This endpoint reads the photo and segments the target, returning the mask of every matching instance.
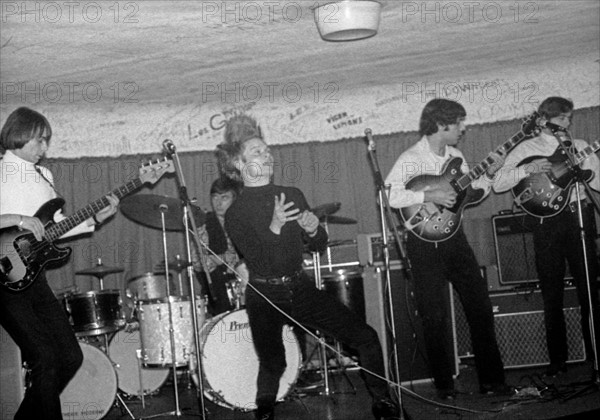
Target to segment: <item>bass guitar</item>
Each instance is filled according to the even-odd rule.
[[[594,175],[592,170],[582,170],[579,166],[582,162],[600,149],[600,140],[573,154],[573,162],[569,159],[564,150],[560,147],[549,157],[541,156],[530,157],[520,162],[517,166],[525,165],[537,159],[546,157],[552,166],[550,171],[533,173],[523,179],[511,190],[516,204],[529,214],[536,217],[543,218],[551,217],[559,214],[566,206],[577,178],[587,181],[591,180]]]
[[[93,216],[110,204],[107,198],[104,196],[56,224],[53,220],[54,214],[61,209],[65,202],[63,198],[55,198],[42,205],[35,214],[44,225],[44,236],[41,241],[37,241],[33,234],[27,230],[19,231],[17,227],[6,228],[0,231],[0,286],[15,292],[19,292],[28,288],[50,262],[61,262],[68,258],[71,253],[71,248],[58,248],[53,243],[76,226]],[[175,172],[172,160],[167,159],[140,166],[139,177],[110,192],[120,199],[146,183],[156,183],[166,172]]]
[[[463,211],[466,206],[476,204],[484,198],[484,190],[471,187],[472,182],[479,178],[494,162],[491,152],[482,162],[475,166],[466,174],[462,174],[461,167],[463,163],[462,158],[453,157],[444,164],[441,175],[419,175],[409,180],[406,184],[406,188],[415,191],[422,191],[432,189],[444,189],[448,191],[454,190],[457,194],[456,203],[451,209],[431,202],[427,202],[401,208],[400,213],[406,228],[422,240],[433,242],[440,242],[448,239],[455,234],[461,225]],[[537,129],[538,114],[534,113],[523,121],[520,131],[497,148],[494,152],[503,157],[519,143],[530,135]]]

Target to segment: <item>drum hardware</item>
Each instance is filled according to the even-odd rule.
[[[91,268],[78,271],[74,274],[79,275],[89,275],[95,277],[99,280],[100,290],[104,290],[103,280],[104,276],[110,274],[119,273],[124,271],[123,267],[116,267],[104,266],[101,259],[99,258],[96,266]]]
[[[149,272],[133,277],[127,281],[127,286],[126,295],[135,300],[148,300],[164,298],[168,297],[164,271],[154,270],[154,272]],[[169,281],[172,286],[172,276],[169,274]]]
[[[191,253],[189,233],[191,223],[193,232],[197,232],[196,223],[204,224],[205,214],[197,207],[191,205],[188,199],[181,200],[153,195],[137,195],[128,197],[121,201],[120,208],[126,216],[135,221],[152,228],[161,229],[163,246],[164,261],[169,261],[166,236],[166,230],[184,231],[186,241],[187,260],[191,262]],[[173,319],[174,315],[173,302],[171,298],[170,282],[167,281],[167,314],[168,318],[171,365],[174,381],[175,411],[159,414],[158,416],[168,415],[181,416],[181,412],[179,404],[179,393],[177,381],[177,358],[175,334]],[[192,330],[194,340],[190,348],[184,349],[188,361],[191,353],[196,356],[198,365],[200,361],[200,343],[198,333],[199,329],[193,268],[188,264],[188,273],[190,300],[188,307],[191,306]],[[206,411],[204,405],[203,392],[199,391],[198,395],[201,417],[205,419]],[[175,158],[178,180],[183,185],[179,160]],[[168,278],[168,262],[165,266],[165,278]],[[167,352],[159,357],[168,357]],[[180,188],[183,196],[185,187]],[[199,370],[203,370],[200,365]]]
[[[154,272],[164,272],[166,266],[167,272],[172,270],[177,273],[178,283],[178,296],[184,296],[183,280],[182,273],[191,263],[185,260],[184,261],[178,253],[175,260],[169,261],[167,265],[165,266],[165,262],[164,260],[154,266]]]
[[[320,359],[320,366],[324,382],[324,388],[322,392],[317,392],[318,395],[324,395],[328,396],[332,394],[329,383],[329,370],[327,354],[327,347],[329,346],[324,343],[325,337],[318,331],[315,332],[319,342],[318,346]],[[338,340],[334,340],[335,349],[338,371],[341,371],[344,376],[352,388],[354,394],[356,394],[356,388],[346,373],[345,365],[342,361],[341,356],[341,346]],[[320,260],[320,256],[318,252],[313,252],[313,264],[315,283],[315,287],[320,290],[324,288],[322,280]],[[309,361],[311,357],[307,357],[307,362]],[[348,393],[336,391],[335,393]]]
[[[169,369],[154,368],[150,369],[143,366],[140,331],[135,331],[129,332],[121,331],[113,336],[109,344],[110,354],[110,358],[114,365],[117,374],[119,390],[129,397],[135,396],[141,399],[143,408],[145,408],[145,396],[151,395],[155,394],[166,381],[169,373]]]

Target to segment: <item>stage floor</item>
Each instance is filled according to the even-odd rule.
[[[585,362],[570,364],[567,372],[555,378],[543,377],[544,368],[507,369],[507,382],[519,389],[519,394],[509,397],[485,396],[479,395],[475,372],[470,360],[460,365],[460,373],[456,380],[457,398],[451,404],[437,400],[435,390],[430,380],[408,385],[401,398],[408,419],[518,419],[597,418],[600,413],[600,391],[598,386],[585,387],[592,376],[592,364]],[[336,372],[330,374],[330,395],[317,395],[323,388],[318,388],[315,395],[308,395],[291,388],[287,398],[276,406],[276,418],[290,420],[363,420],[373,418],[370,411],[371,401],[357,369],[353,368],[344,373]],[[170,377],[155,395],[145,397],[145,409],[138,398],[124,399],[130,413],[114,405],[104,418],[111,420],[131,418],[149,418],[166,419],[176,417],[165,413],[174,412],[176,408],[173,384]],[[178,375],[179,403],[182,418],[200,418],[199,404],[194,384],[185,373]],[[222,407],[205,398],[206,418],[216,420],[254,420],[253,413]]]

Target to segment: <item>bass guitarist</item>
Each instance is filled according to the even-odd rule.
[[[486,283],[482,277],[474,254],[461,228],[444,241],[435,242],[423,240],[413,232],[408,235],[407,251],[412,267],[417,307],[423,323],[426,352],[438,397],[444,400],[453,400],[456,396],[453,379],[453,363],[447,344],[453,339],[448,333],[451,320],[446,317],[447,302],[443,297],[450,281],[459,295],[470,328],[480,391],[484,394],[508,394],[512,389],[505,384],[504,370],[496,340],[491,302],[488,295]],[[468,167],[461,152],[455,147],[465,132],[466,110],[459,103],[444,99],[435,99],[428,102],[422,112],[419,131],[422,136],[421,140],[401,154],[384,182],[391,185],[389,201],[392,207],[400,209],[422,203],[433,203],[439,207],[451,208],[456,204],[457,192],[448,183],[419,190],[406,189],[410,180],[423,175],[440,175],[445,168],[445,163],[455,157],[462,158],[461,172],[468,173]],[[493,162],[486,171],[484,176],[472,183],[473,187],[489,193],[491,180],[504,158],[496,154],[492,155]]]
[[[59,395],[82,364],[83,354],[63,308],[58,301],[42,273],[30,287],[20,293],[0,288],[0,322],[19,347],[23,358],[31,370],[31,383],[14,419],[62,419]],[[42,114],[22,106],[9,115],[0,133],[0,149],[3,154],[0,164],[1,175],[0,196],[0,219],[4,228],[15,224],[19,230],[29,229],[39,239],[43,232],[40,219],[32,217],[44,203],[57,197],[51,172],[37,164],[47,151],[52,133],[48,120]],[[65,237],[94,231],[94,225],[103,222],[117,211],[118,201],[116,197],[108,196],[110,204],[93,217],[74,227]],[[55,214],[56,222],[65,216]]]
[[[547,341],[550,363],[546,371],[546,375],[553,376],[567,371],[566,362],[568,358],[567,335],[563,310],[564,280],[567,262],[575,284],[581,309],[582,330],[589,360],[594,360],[591,344],[589,322],[589,309],[586,277],[578,219],[577,195],[572,182],[566,198],[567,203],[558,214],[543,218],[544,210],[540,211],[540,217],[534,216],[535,208],[528,208],[527,224],[533,233],[535,260],[543,300]],[[561,163],[556,161],[560,155],[559,143],[552,130],[544,128],[539,135],[520,144],[508,155],[505,165],[497,176],[493,187],[496,192],[506,192],[531,177],[544,173],[551,174],[554,168]],[[588,260],[589,276],[591,280],[592,300],[595,310],[595,323],[596,350],[600,342],[600,326],[597,287],[598,263],[595,241],[597,235],[593,208],[588,201],[585,189],[581,184],[580,193]],[[569,129],[574,105],[570,100],[560,97],[549,97],[540,104],[538,113],[554,127]],[[580,165],[582,170],[591,170],[593,176],[588,186],[600,192],[600,159],[593,153]],[[574,140],[568,147],[575,148],[571,152],[580,151],[589,146],[585,140]]]

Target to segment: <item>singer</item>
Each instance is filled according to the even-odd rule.
[[[567,197],[569,204],[556,216],[541,218],[528,215],[525,222],[533,232],[535,262],[544,304],[544,314],[548,351],[550,358],[550,363],[546,371],[547,376],[555,376],[567,371],[567,334],[563,310],[564,279],[567,262],[575,284],[581,309],[581,321],[588,360],[595,361],[591,339],[589,317],[590,309],[589,304],[586,273],[583,256],[583,247],[580,236],[576,188],[572,188]],[[507,191],[529,176],[552,171],[554,158],[560,143],[551,131],[566,132],[570,126],[574,105],[570,100],[560,97],[549,97],[540,104],[538,113],[548,121],[539,136],[528,140],[520,144],[508,155],[506,162],[494,184],[494,190],[498,192]],[[587,255],[587,262],[594,316],[596,352],[600,346],[600,312],[597,289],[598,263],[595,244],[596,232],[594,210],[583,184],[580,184],[580,194]],[[594,152],[580,165],[582,170],[590,170],[594,175],[588,185],[593,189],[600,192],[600,160]],[[582,151],[590,146],[585,140],[565,140],[565,147],[572,148],[571,152]],[[529,160],[527,164],[520,163]]]
[[[246,295],[246,307],[255,347],[259,360],[255,419],[270,420],[275,418],[274,409],[279,383],[286,366],[285,351],[281,334],[283,325],[291,322],[283,313],[292,317],[296,323],[317,329],[357,350],[363,368],[384,378],[383,356],[377,333],[356,314],[327,292],[317,289],[302,267],[302,255],[305,243],[311,251],[323,251],[327,243],[327,234],[316,216],[312,213],[303,193],[298,188],[278,186],[272,183],[274,160],[269,148],[264,141],[261,129],[253,118],[242,114],[233,117],[226,122],[225,141],[218,146],[217,155],[224,175],[236,180],[242,179],[244,187],[239,197],[231,206],[225,216],[225,227],[232,240],[245,259],[250,277]],[[398,416],[398,407],[390,398],[386,382],[366,372],[364,378],[373,399],[372,410],[376,419]]]
[[[427,242],[411,232],[407,240],[407,253],[413,267],[414,287],[418,310],[423,322],[426,350],[438,397],[443,400],[453,400],[456,396],[453,378],[452,357],[447,354],[447,343],[453,339],[448,334],[450,321],[446,316],[447,301],[443,297],[443,290],[448,287],[447,282],[451,282],[458,294],[465,312],[471,335],[480,390],[483,394],[506,394],[512,391],[505,383],[503,366],[496,340],[492,308],[485,281],[480,274],[479,265],[461,227],[453,236],[442,242]],[[468,168],[462,152],[455,147],[465,134],[466,111],[459,103],[444,99],[433,99],[423,109],[420,121],[421,140],[407,150],[399,157],[384,183],[391,184],[389,201],[392,207],[401,208],[425,202],[432,202],[439,206],[451,207],[456,203],[457,191],[434,187],[419,191],[413,191],[405,187],[409,177],[425,174],[439,175],[444,168],[444,163],[455,156],[463,159],[462,173],[468,173]],[[502,163],[502,157],[495,156],[495,165],[490,166],[485,176],[473,182],[474,187],[485,189],[489,194],[492,177]]]

